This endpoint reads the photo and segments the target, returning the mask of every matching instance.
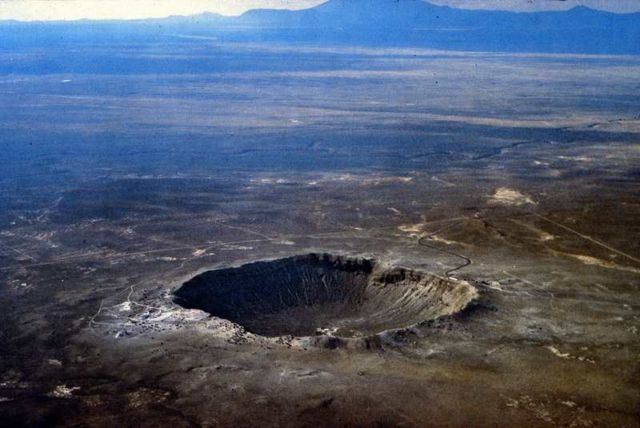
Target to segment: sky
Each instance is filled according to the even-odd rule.
[[[35,20],[115,19],[135,19],[196,14],[204,12],[213,12],[228,15],[238,15],[250,9],[261,8],[278,8],[297,9],[311,7],[324,2],[326,0],[0,0],[0,20],[13,19],[26,21]],[[560,9],[566,9],[580,5],[617,12],[640,12],[640,0],[430,0],[434,3],[465,8],[486,8],[522,11]]]

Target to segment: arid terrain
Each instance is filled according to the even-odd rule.
[[[0,185],[0,426],[498,426],[639,427],[640,403],[640,57],[469,53],[414,49],[230,44],[176,38],[176,42],[102,46],[85,45],[0,51],[0,137],[3,146]]]

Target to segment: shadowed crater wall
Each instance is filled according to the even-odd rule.
[[[461,311],[476,295],[476,289],[465,282],[449,280],[425,273],[398,267],[386,267],[370,259],[342,257],[325,254],[311,254],[270,261],[255,262],[235,268],[227,268],[205,272],[184,283],[175,293],[175,302],[186,308],[203,310],[214,316],[229,320],[256,334],[266,336],[308,336],[320,334],[329,334],[342,337],[357,337],[373,335],[387,330],[405,328],[421,322]]]

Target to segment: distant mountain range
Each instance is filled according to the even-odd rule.
[[[443,49],[519,52],[544,52],[618,54],[640,54],[640,14],[617,14],[578,7],[565,11],[520,13],[501,11],[467,10],[435,5],[419,0],[331,0],[316,7],[299,11],[262,9],[250,11],[238,17],[226,17],[210,13],[193,16],[131,21],[94,21],[22,23],[6,21],[0,23],[0,36],[7,46],[26,44],[78,42],[109,42],[183,36],[208,36],[223,40],[321,43],[387,46],[415,46]]]

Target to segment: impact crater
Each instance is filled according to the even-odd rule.
[[[237,267],[207,271],[192,278],[175,291],[175,303],[189,309],[200,309],[216,317],[227,319],[242,326],[249,332],[266,337],[291,336],[301,337],[323,335],[348,338],[368,337],[387,331],[407,328],[426,321],[461,312],[477,295],[476,289],[466,282],[444,278],[428,273],[401,267],[391,267],[367,258],[357,258],[314,253],[275,260],[254,262]]]

